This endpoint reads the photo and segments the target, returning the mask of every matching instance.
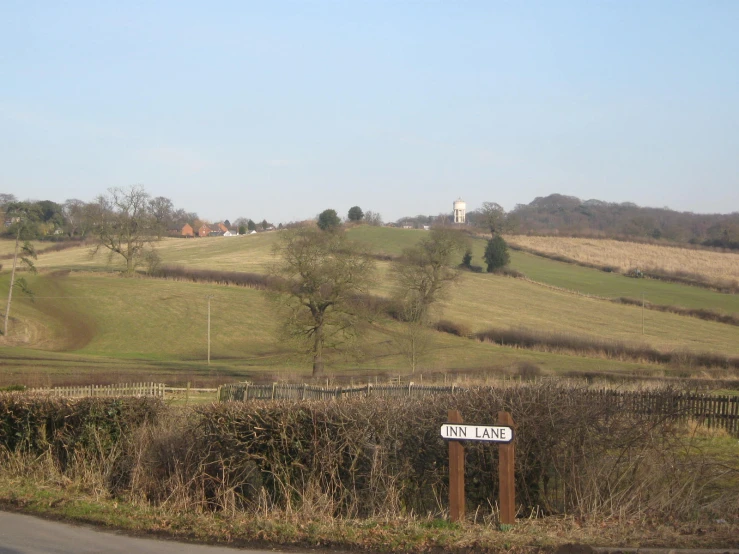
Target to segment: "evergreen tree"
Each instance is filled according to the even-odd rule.
[[[504,239],[499,235],[495,235],[492,239],[487,242],[487,246],[484,255],[484,259],[487,265],[487,272],[492,272],[505,266],[510,262],[510,258],[507,245]]]

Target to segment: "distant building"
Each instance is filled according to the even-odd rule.
[[[198,236],[203,237],[205,237],[209,236],[212,231],[208,225],[203,224],[199,229],[198,232]]]
[[[184,237],[194,237],[194,232],[193,228],[189,224],[185,224],[182,228],[181,232],[181,236]]]
[[[459,197],[453,204],[453,220],[455,224],[464,224],[466,216],[466,203]]]

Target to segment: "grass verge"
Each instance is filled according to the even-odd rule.
[[[661,521],[608,520],[585,522],[570,517],[522,518],[511,530],[500,532],[481,514],[471,514],[463,524],[451,524],[442,519],[420,518],[355,520],[322,518],[307,519],[284,513],[222,514],[185,512],[135,503],[93,493],[78,486],[38,479],[34,476],[15,476],[4,470],[0,475],[0,508],[66,521],[91,524],[136,535],[148,534],[179,540],[244,547],[259,546],[327,547],[380,552],[471,552],[548,553],[565,544],[587,544],[591,546],[694,548],[735,548],[739,546],[739,527],[729,523],[677,524]]]

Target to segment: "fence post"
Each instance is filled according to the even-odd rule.
[[[272,386],[271,399],[274,400],[275,398],[275,393],[276,383],[273,382]]]

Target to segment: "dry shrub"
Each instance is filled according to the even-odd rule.
[[[542,374],[542,371],[540,367],[534,363],[529,361],[522,361],[517,363],[516,368],[516,373],[523,379],[527,380],[534,379]]]
[[[130,450],[132,432],[147,421],[155,421],[165,406],[158,399],[136,398],[91,398],[74,400],[48,397],[33,397],[12,393],[0,394],[0,447],[6,455],[21,461],[25,455],[30,459],[43,459],[45,464],[52,464],[59,475],[63,475],[65,479],[88,485],[97,494],[127,488],[131,469],[125,466],[126,457],[124,453]]]
[[[515,278],[525,278],[526,276],[521,272],[517,270],[513,269],[509,267],[500,267],[491,272],[494,274]]]
[[[279,512],[300,517],[392,517],[446,513],[448,493],[448,447],[438,434],[449,409],[458,409],[468,423],[494,423],[499,409],[512,412],[516,431],[516,485],[519,510],[590,517],[652,517],[691,520],[698,516],[732,518],[737,515],[737,494],[723,484],[739,477],[736,463],[714,463],[709,456],[690,446],[697,438],[682,427],[657,416],[630,414],[615,402],[595,402],[582,389],[543,382],[536,384],[471,390],[460,394],[406,399],[372,397],[342,401],[229,403],[160,413],[159,405],[133,404],[124,409],[112,399],[81,402],[0,397],[3,410],[15,415],[1,419],[4,471],[23,463],[48,464],[59,478],[85,480],[101,494],[112,493],[181,510]],[[497,447],[473,442],[465,444],[468,511],[490,512],[497,496]],[[51,424],[54,432],[44,435],[40,430]],[[115,439],[109,429],[118,429]]]
[[[716,353],[681,350],[670,352],[662,352],[647,345],[615,341],[595,337],[545,331],[539,331],[520,327],[505,329],[493,328],[474,334],[476,339],[506,346],[513,346],[531,349],[560,352],[565,351],[580,354],[604,356],[611,359],[645,361],[671,365],[676,368],[691,368],[695,367],[718,368],[733,370],[739,368],[739,358],[731,357]]]
[[[159,268],[152,272],[152,276],[173,280],[183,281],[217,283],[218,284],[242,286],[263,290],[274,289],[275,287],[274,277],[268,275],[246,272],[235,272],[229,271],[187,268],[183,266],[172,266],[166,265]]]
[[[231,403],[197,409],[197,421],[187,433],[191,440],[186,463],[167,465],[168,470],[152,481],[157,488],[167,483],[188,484],[202,506],[220,509],[275,510],[309,516],[348,517],[421,515],[445,513],[448,494],[448,446],[438,435],[449,408],[458,408],[469,423],[493,423],[498,409],[511,410],[516,422],[516,474],[519,508],[525,512],[535,507],[547,513],[566,513],[584,516],[645,515],[682,518],[692,517],[698,508],[713,509],[737,501],[729,491],[716,497],[711,487],[724,471],[701,456],[684,456],[677,426],[647,415],[630,415],[613,403],[594,401],[574,388],[542,384],[496,389],[482,389],[452,396],[405,400],[373,398],[330,402]],[[468,509],[489,510],[497,495],[497,457],[495,447],[478,443],[466,444],[466,470]],[[161,490],[158,498],[172,498],[173,491]]]
[[[673,305],[661,305],[645,302],[644,305],[647,309],[664,312],[673,313],[705,320],[718,322],[731,325],[739,326],[739,317],[732,314],[726,314],[713,310],[701,308],[699,309],[691,309]],[[628,297],[621,297],[613,300],[616,302],[629,305],[642,306],[642,300]]]
[[[455,322],[448,320],[444,319],[438,321],[433,327],[438,331],[454,335],[460,337],[468,337],[471,335],[471,331],[467,325]]]

